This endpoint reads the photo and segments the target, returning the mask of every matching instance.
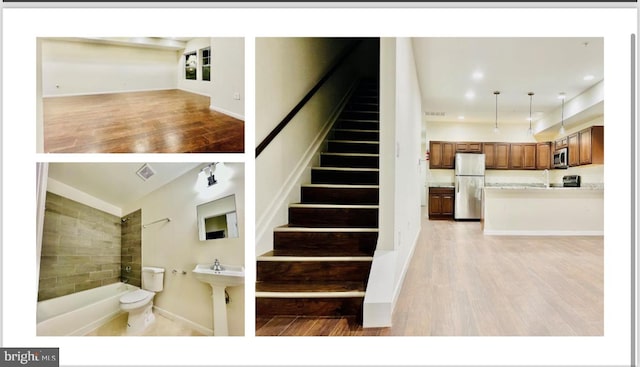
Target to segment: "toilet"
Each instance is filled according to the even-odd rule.
[[[142,267],[142,288],[125,294],[120,297],[120,309],[128,313],[127,328],[126,335],[139,335],[150,325],[154,322],[155,317],[152,311],[153,305],[153,299],[156,293],[163,290],[164,269],[156,267]]]

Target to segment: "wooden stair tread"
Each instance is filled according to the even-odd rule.
[[[329,227],[321,228],[323,227],[307,227],[309,228],[301,227],[297,227],[286,225],[275,227],[273,231],[292,232],[377,232],[380,230],[377,228],[357,228],[351,227],[347,228],[339,227],[335,228]]]
[[[330,262],[353,261],[372,261],[374,257],[370,256],[304,256],[279,256],[275,255],[275,251],[272,250],[261,255],[257,257],[257,261],[307,261],[312,262],[325,261]]]
[[[256,292],[284,292],[307,293],[330,292],[364,292],[366,287],[363,282],[345,281],[306,282],[259,282],[256,283]]]

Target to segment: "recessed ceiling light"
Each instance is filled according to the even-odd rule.
[[[460,120],[464,120],[465,117],[463,115],[459,115],[458,118]]]
[[[484,75],[482,72],[478,71],[477,71],[472,74],[472,78],[475,80],[479,80],[483,79]]]
[[[475,93],[472,91],[468,91],[465,93],[465,97],[468,99],[474,99],[475,97]]]
[[[594,76],[589,74],[590,75],[585,75],[583,79],[586,81],[588,81],[594,79]]]

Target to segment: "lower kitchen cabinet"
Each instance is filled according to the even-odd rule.
[[[429,211],[429,219],[454,219],[454,188],[444,187],[429,187],[429,201],[428,199]]]

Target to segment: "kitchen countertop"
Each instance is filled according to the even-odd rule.
[[[512,183],[496,183],[492,184],[486,184],[484,189],[513,190],[597,190],[604,190],[604,184],[582,184],[581,187],[565,187],[561,184],[557,184],[553,183],[548,188],[541,184],[534,184]]]
[[[432,182],[428,184],[428,187],[437,188],[453,188],[455,187],[453,182]]]

